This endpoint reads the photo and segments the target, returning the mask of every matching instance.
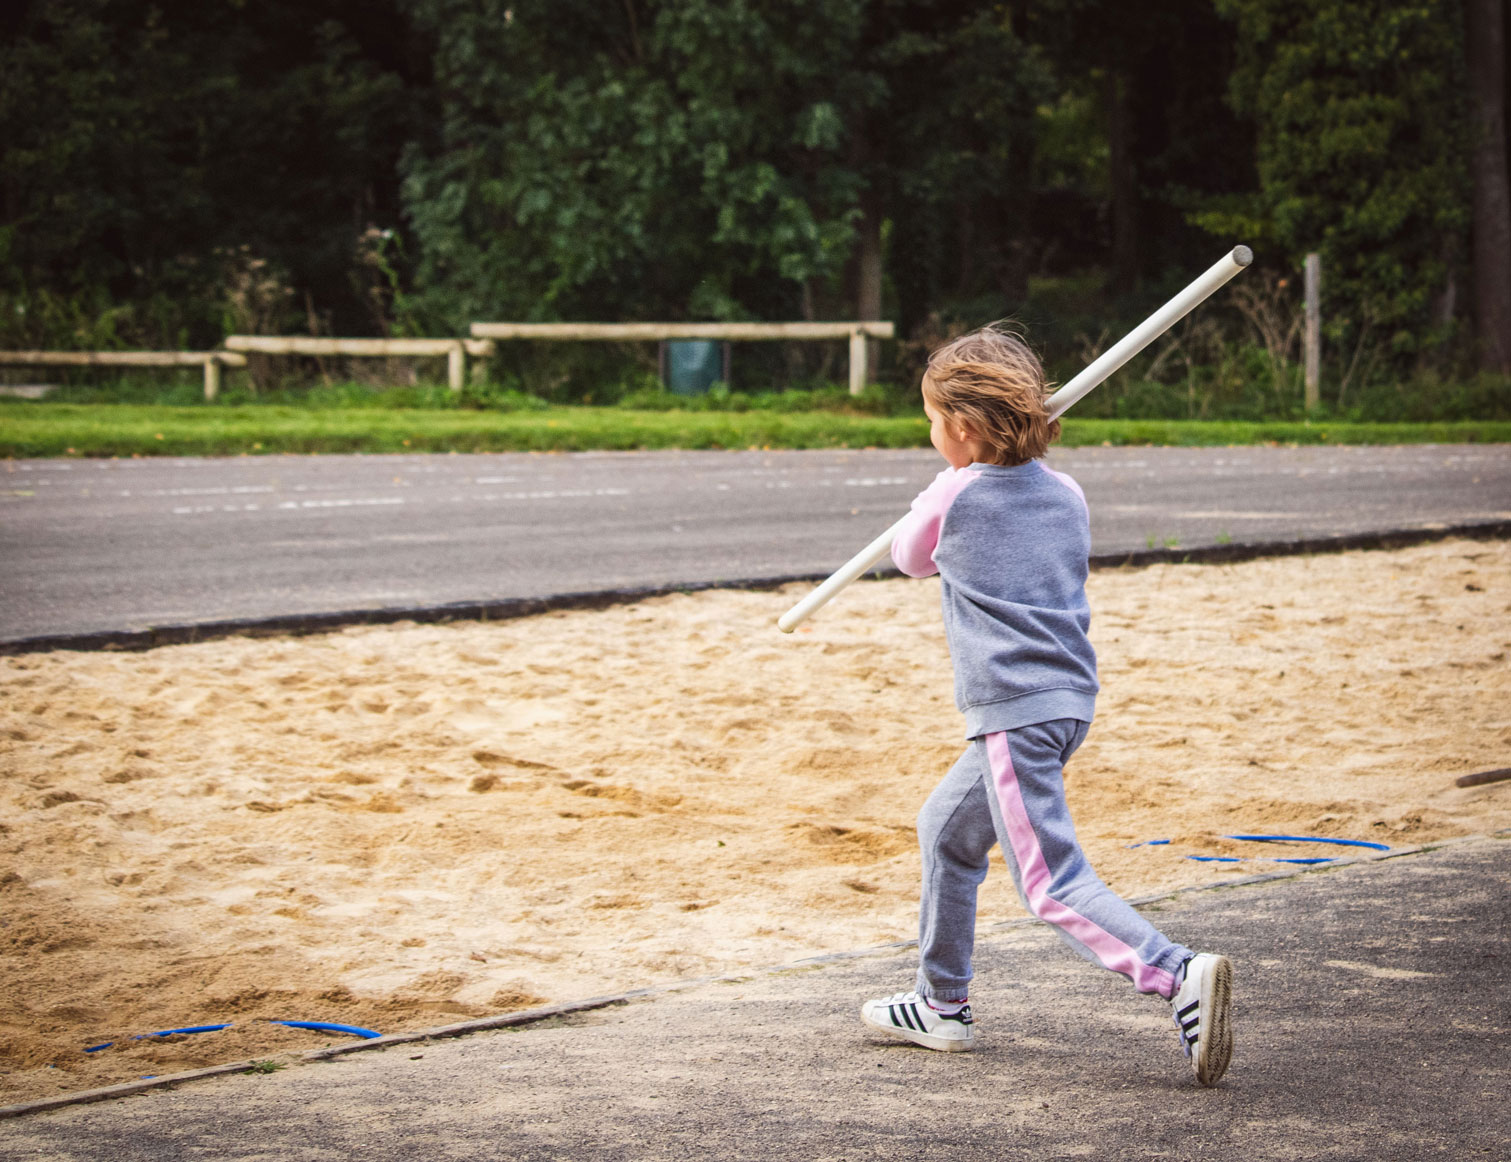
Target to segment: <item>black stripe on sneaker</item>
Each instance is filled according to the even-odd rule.
[[[1177,1014],[1179,1018],[1183,1019],[1199,1008],[1200,1002],[1198,1000],[1192,1002],[1182,1009],[1177,1010]]]
[[[911,1002],[901,1006],[902,1014],[910,1029],[917,1031],[923,1031],[923,1022],[917,1011],[916,1005]]]

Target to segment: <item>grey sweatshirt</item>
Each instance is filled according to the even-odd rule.
[[[1063,718],[1091,722],[1098,688],[1095,655],[1087,636],[1091,614],[1085,593],[1090,546],[1089,517],[1083,493],[1074,481],[1037,460],[1011,467],[976,463],[961,469],[946,468],[914,501],[908,519],[892,544],[892,558],[900,570],[914,578],[940,573],[944,624],[955,673],[956,703],[965,716],[967,738]]]

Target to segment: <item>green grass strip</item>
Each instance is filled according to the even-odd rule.
[[[924,419],[848,415],[830,412],[655,412],[610,408],[568,407],[526,412],[454,410],[342,409],[320,410],[271,406],[207,407],[0,403],[0,457],[345,453],[552,451],[644,449],[911,447],[928,445]],[[1065,421],[1064,445],[1361,444],[1511,442],[1511,421],[1417,424],[1269,423],[1085,420]]]

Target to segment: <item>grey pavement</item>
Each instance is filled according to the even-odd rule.
[[[982,933],[973,996],[981,1044],[974,1054],[940,1054],[875,1038],[853,1015],[864,997],[907,987],[912,950],[896,948],[713,983],[515,1029],[363,1052],[266,1075],[229,1075],[123,1099],[0,1121],[0,1157],[56,1160],[325,1159],[962,1159],[1172,1158],[1288,1162],[1305,1159],[1508,1159],[1511,1143],[1511,837],[1500,836],[1266,881],[1184,893],[1147,907],[1158,925],[1190,945],[1225,951],[1236,961],[1236,1052],[1228,1078],[1211,1091],[1196,1086],[1181,1058],[1166,1006],[1075,958],[1040,924],[1008,923]]]
[[[7,461],[0,465],[0,641],[353,610],[400,609],[615,589],[828,574],[894,521],[942,464],[932,449],[760,452],[680,452]],[[1054,450],[1050,461],[1082,482],[1092,508],[1095,554],[1318,538],[1511,520],[1511,445],[1391,447],[1085,448]]]

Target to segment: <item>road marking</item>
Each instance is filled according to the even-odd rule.
[[[447,498],[450,502],[471,503],[479,501],[497,501],[577,498],[630,495],[630,490],[622,488],[599,488],[597,489],[568,489],[486,494],[456,495]]]
[[[632,490],[621,488],[599,488],[595,489],[568,489],[486,494],[453,495],[442,499],[454,503],[503,502],[529,500],[545,500],[628,496]],[[279,501],[275,506],[278,511],[298,510],[426,504],[426,498],[386,497],[336,498]],[[217,512],[261,512],[265,506],[255,503],[240,505],[197,505],[177,506],[171,510],[174,515],[193,515]]]
[[[398,497],[387,497],[383,498],[348,498],[298,501],[287,501],[279,503],[278,509],[300,509],[364,506],[401,505],[407,503],[406,498]]]
[[[265,493],[276,491],[273,485],[259,485],[257,486],[228,486],[216,487],[142,490],[134,494],[142,496],[202,496]],[[118,492],[122,496],[133,496],[131,489]]]
[[[186,515],[219,512],[249,512],[260,511],[261,506],[255,503],[241,505],[204,505],[175,507],[171,512],[175,515]]]

